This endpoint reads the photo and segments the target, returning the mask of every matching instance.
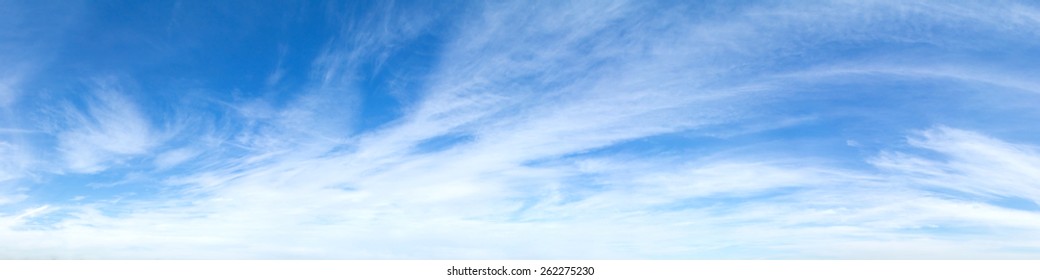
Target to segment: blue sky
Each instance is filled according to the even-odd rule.
[[[557,259],[795,259],[1040,258],[1040,70],[1040,6],[1030,2],[870,1],[453,1],[381,2],[94,1],[0,1],[0,258],[243,259]]]

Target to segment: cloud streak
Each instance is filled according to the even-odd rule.
[[[69,170],[84,173],[93,173],[105,170],[112,164],[117,164],[128,157],[145,154],[160,141],[154,133],[149,121],[134,104],[127,100],[118,89],[108,85],[101,85],[93,99],[87,102],[86,111],[75,110],[70,105],[68,117],[71,128],[58,135],[60,143],[58,148],[62,153]]]
[[[975,195],[1013,197],[1017,197],[1031,200],[1035,203],[1040,203],[1040,195],[1037,183],[1040,175],[1040,155],[1033,146],[1011,144],[977,133],[944,127],[924,131],[909,139],[908,143],[913,147],[930,150],[945,156],[937,159],[897,152],[886,152],[873,159],[871,163],[882,168],[905,174],[905,179],[910,180],[917,184],[946,188],[956,191]]]

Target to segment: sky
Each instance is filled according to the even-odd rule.
[[[262,1],[0,1],[0,259],[1040,259],[1040,72],[1040,4],[1028,1]]]

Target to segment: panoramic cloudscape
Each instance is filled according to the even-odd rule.
[[[1040,241],[1040,81],[1040,5],[1027,1],[963,2],[933,1],[275,1],[263,4],[237,1],[0,1],[0,259],[646,259],[1039,258]]]

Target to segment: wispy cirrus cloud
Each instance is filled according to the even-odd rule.
[[[214,246],[226,249],[203,257],[235,258],[263,256],[283,258],[310,256],[339,258],[448,256],[497,257],[511,256],[546,257],[574,257],[574,251],[553,249],[558,246],[588,250],[578,257],[610,258],[641,257],[676,257],[745,258],[750,251],[763,258],[816,257],[833,258],[1023,258],[1037,245],[1027,242],[1039,215],[1035,211],[1007,208],[967,199],[938,196],[908,186],[901,173],[879,169],[877,173],[808,166],[798,161],[757,162],[745,160],[711,160],[680,167],[671,162],[586,163],[568,172],[560,168],[473,177],[435,178],[418,188],[409,186],[431,177],[390,182],[389,178],[420,174],[427,170],[406,170],[366,181],[342,173],[344,159],[284,161],[232,175],[233,179],[216,183],[202,196],[166,200],[158,205],[143,201],[120,206],[100,203],[70,210],[74,218],[53,225],[63,231],[15,233],[11,236],[63,238],[80,245],[79,252],[97,257],[152,257],[156,256],[113,249],[111,255],[98,255],[91,250],[127,246],[124,237],[169,250],[164,258],[197,258],[203,255],[183,247]],[[578,175],[590,176],[592,184],[572,185],[564,179]],[[394,253],[389,244],[406,244],[415,255]],[[263,242],[279,236],[294,236],[273,246]],[[104,231],[120,238],[89,238]],[[542,236],[535,242],[525,242],[530,235]],[[971,239],[973,246],[954,246]],[[880,249],[899,245],[899,252]],[[975,159],[982,162],[997,159],[990,156]],[[347,187],[340,181],[361,182]],[[948,175],[946,180],[959,180],[958,175]],[[134,209],[134,213],[121,213],[119,209]],[[506,237],[517,242],[496,242]],[[523,192],[507,191],[522,186]]]
[[[88,100],[84,110],[68,106],[68,129],[59,133],[59,147],[68,169],[75,172],[92,173],[103,171],[113,164],[118,164],[128,157],[146,154],[161,141],[146,116],[113,85],[100,85],[93,97]]]
[[[924,131],[910,138],[908,142],[912,147],[929,150],[941,154],[939,158],[899,152],[885,152],[870,161],[876,166],[903,174],[904,178],[915,184],[943,188],[974,195],[1005,197],[1017,197],[1031,200],[1040,205],[1040,195],[1037,188],[1040,177],[1040,155],[1034,146],[1012,144],[977,133],[945,127],[939,127]]]

